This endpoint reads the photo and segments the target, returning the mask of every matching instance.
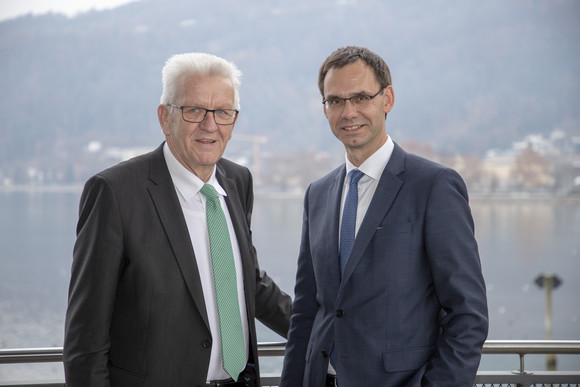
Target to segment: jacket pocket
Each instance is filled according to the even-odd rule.
[[[385,223],[380,224],[377,228],[377,232],[386,232],[390,234],[411,233],[413,230],[413,224],[410,219],[407,221],[395,222],[389,221]]]
[[[413,348],[396,350],[383,353],[383,363],[384,367],[387,372],[396,372],[417,370],[424,366],[432,355],[436,347],[419,347],[417,348]]]
[[[111,385],[117,386],[132,387],[140,387],[144,385],[145,381],[144,376],[138,373],[123,369],[116,366],[111,363],[110,362],[108,367]]]

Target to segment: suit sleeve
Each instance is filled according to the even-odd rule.
[[[257,268],[256,273],[257,282],[256,301],[256,317],[266,326],[281,336],[286,338],[288,333],[292,302],[291,298],[281,290],[265,272]]]
[[[422,386],[471,386],[478,368],[483,344],[487,336],[488,328],[488,320],[486,292],[477,245],[474,234],[474,225],[468,202],[467,190],[461,177],[452,169],[445,169],[435,178],[428,198],[425,226],[425,248],[432,275],[435,290],[443,312],[440,323],[442,331],[422,382]]]
[[[109,332],[113,311],[118,279],[123,265],[122,232],[118,204],[111,188],[104,178],[96,176],[87,181],[81,197],[76,242],[74,248],[68,304],[66,315],[63,358],[67,387],[110,386],[107,367],[110,344]]]

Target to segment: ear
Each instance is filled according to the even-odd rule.
[[[169,108],[165,105],[160,104],[157,111],[158,115],[159,122],[165,135],[169,135],[171,132],[171,116],[169,110]]]
[[[326,106],[327,105],[323,103],[323,108],[324,114],[327,119],[329,118],[328,112]]]
[[[391,84],[385,88],[383,95],[384,95],[384,103],[385,101],[384,107],[384,111],[385,113],[389,113],[393,107],[395,102],[394,90]]]

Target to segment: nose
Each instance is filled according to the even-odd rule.
[[[215,120],[215,112],[213,112],[207,111],[204,118],[202,122],[200,122],[200,128],[210,132],[218,129],[218,126]]]
[[[345,101],[342,113],[343,118],[351,118],[356,116],[358,112],[358,111],[351,99],[349,99]]]

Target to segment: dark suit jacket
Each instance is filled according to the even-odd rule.
[[[302,240],[299,255],[293,311],[281,386],[288,387],[304,386],[313,387],[323,386],[331,351],[335,357],[339,385],[343,387],[374,386],[472,386],[488,327],[486,294],[466,188],[460,176],[450,169],[405,152],[397,144],[383,173],[357,236],[341,283],[338,262],[338,230],[342,188],[345,176],[345,165],[310,185],[305,195]]]
[[[67,387],[112,386],[126,387],[197,386],[205,384],[212,342],[201,284],[192,245],[179,201],[160,146],[157,150],[120,164],[94,176],[86,184],[81,198],[65,328],[64,358]],[[257,365],[255,374],[259,375],[254,316],[285,338],[288,330],[291,301],[258,266],[250,228],[253,199],[252,180],[249,170],[222,158],[217,165],[217,178],[227,193],[226,200],[241,253],[250,337],[250,361]]]

